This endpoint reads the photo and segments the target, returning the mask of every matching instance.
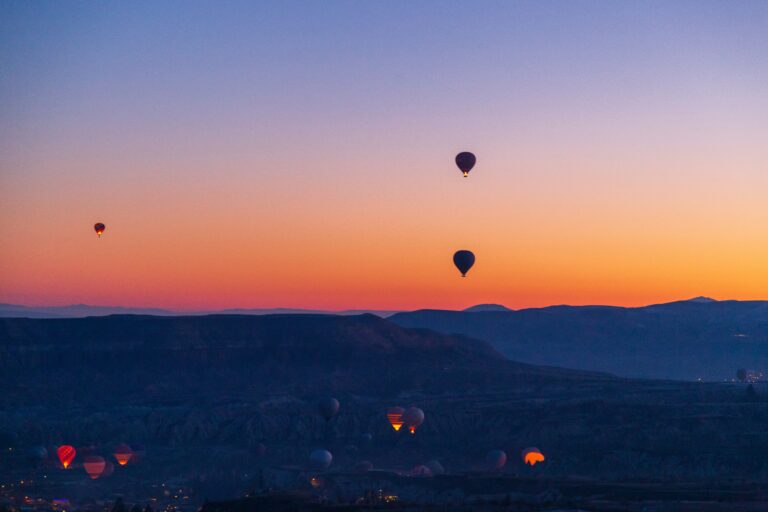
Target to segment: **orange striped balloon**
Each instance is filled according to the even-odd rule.
[[[404,423],[403,419],[403,415],[405,411],[402,407],[397,406],[388,409],[387,414],[387,418],[390,424],[395,431],[399,431]]]

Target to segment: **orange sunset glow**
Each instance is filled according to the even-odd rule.
[[[0,302],[34,305],[86,304],[160,307],[178,310],[261,307],[414,309],[459,307],[494,302],[517,308],[563,303],[639,305],[702,295],[718,298],[763,299],[768,288],[768,209],[765,205],[768,175],[766,67],[753,68],[738,57],[759,47],[757,40],[745,39],[745,48],[727,44],[728,37],[707,37],[709,24],[686,22],[703,45],[695,50],[677,45],[674,35],[650,18],[640,18],[632,31],[613,30],[599,36],[582,20],[555,34],[545,21],[510,35],[501,14],[481,11],[476,21],[485,26],[486,45],[469,45],[470,35],[433,36],[413,30],[377,54],[370,43],[354,49],[371,22],[367,15],[336,33],[310,31],[306,45],[289,44],[271,53],[262,49],[269,35],[286,42],[288,21],[276,14],[269,34],[244,30],[236,13],[225,13],[213,29],[187,12],[180,26],[148,28],[152,49],[125,41],[131,20],[111,31],[69,26],[73,12],[51,21],[52,33],[25,49],[25,73],[5,78],[5,104],[16,94],[4,117],[0,182]],[[454,250],[471,247],[478,260],[466,279],[460,279],[450,259]],[[465,180],[452,160],[465,149],[477,154],[477,166]],[[593,59],[604,36],[623,51]],[[436,58],[453,48],[455,61],[467,63],[467,77],[455,76],[456,62]],[[216,47],[201,47],[197,29],[219,34]],[[386,27],[400,18],[395,10],[376,22]],[[100,239],[92,231],[96,221],[107,225]],[[649,47],[643,29],[656,35]],[[7,66],[23,66],[6,54]],[[671,19],[688,15],[670,8]]]

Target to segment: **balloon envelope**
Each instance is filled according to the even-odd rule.
[[[388,409],[387,414],[387,418],[390,424],[395,431],[399,431],[403,424],[403,417],[405,410],[401,407],[397,406]]]
[[[328,421],[334,416],[338,413],[340,406],[339,402],[334,398],[330,397],[326,397],[318,401],[317,408],[320,415],[327,421]]]
[[[105,225],[102,223],[97,223],[94,225],[94,229],[96,233],[99,237],[102,235],[105,230]]]
[[[530,447],[523,450],[522,454],[524,463],[532,466],[539,462],[542,462],[546,459],[539,449],[535,447]]]
[[[465,178],[469,173],[476,163],[476,158],[474,154],[470,152],[460,152],[455,158],[455,162],[458,167],[462,172]]]
[[[471,251],[467,250],[459,250],[454,254],[453,259],[454,264],[461,273],[464,278],[467,272],[471,269],[475,262],[475,255]]]
[[[491,470],[498,470],[504,467],[507,461],[507,456],[505,452],[501,450],[492,450],[487,453],[486,457],[486,461],[488,465]]]
[[[76,455],[76,451],[74,447],[70,445],[62,445],[57,448],[57,455],[60,461],[64,468],[68,467],[74,459]]]
[[[415,407],[411,407],[407,409],[403,415],[403,421],[407,426],[410,432],[414,434],[416,430],[423,422],[425,418],[424,412],[419,408]]]
[[[124,466],[129,462],[133,455],[131,448],[126,444],[121,444],[116,446],[113,454],[119,465]]]
[[[84,459],[83,467],[88,474],[91,479],[96,479],[100,477],[104,471],[106,467],[106,462],[104,458],[99,456],[89,456]]]
[[[318,449],[313,451],[310,455],[310,463],[313,468],[322,470],[327,469],[331,465],[333,458],[332,454],[328,451],[323,449]]]

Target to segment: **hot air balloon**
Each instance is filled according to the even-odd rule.
[[[318,401],[317,408],[320,415],[327,421],[328,421],[332,418],[338,413],[340,405],[338,401],[334,398],[330,397],[326,397]]]
[[[62,445],[57,448],[57,454],[59,459],[61,463],[65,469],[69,466],[74,459],[76,455],[76,451],[74,447],[69,445]]]
[[[747,378],[747,373],[746,369],[742,368],[739,368],[736,373],[737,378],[740,382],[744,382]]]
[[[523,450],[522,454],[524,463],[532,466],[539,462],[542,462],[546,459],[539,449],[535,447],[530,447]]]
[[[402,417],[404,423],[408,428],[411,434],[415,434],[416,429],[422,424],[425,418],[424,412],[419,408],[415,407],[411,407],[406,410]]]
[[[99,456],[87,456],[84,460],[83,465],[84,469],[88,474],[90,478],[95,480],[101,476],[104,471],[106,467],[106,462],[104,458]]]
[[[310,464],[313,468],[321,470],[325,470],[331,465],[333,458],[332,454],[328,451],[323,449],[318,449],[313,451],[310,455]]]
[[[405,410],[401,407],[397,406],[388,409],[387,414],[387,418],[392,427],[395,431],[399,431],[403,424],[403,417]]]
[[[105,225],[102,223],[97,223],[94,225],[94,229],[99,239],[104,232],[105,230]]]
[[[467,250],[460,250],[455,252],[453,256],[453,260],[454,264],[461,273],[462,277],[466,277],[466,273],[471,269],[475,262],[475,256],[471,251]]]
[[[476,158],[474,154],[470,152],[460,152],[455,158],[455,162],[458,167],[462,172],[464,177],[468,177],[469,173],[476,163]]]
[[[119,444],[115,449],[113,454],[119,465],[123,466],[127,464],[133,455],[131,448],[125,444]]]
[[[486,462],[488,466],[491,470],[499,470],[504,467],[507,461],[507,456],[505,452],[501,450],[490,450],[486,455]]]

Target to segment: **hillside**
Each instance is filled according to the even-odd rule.
[[[248,397],[289,392],[301,395],[339,390],[370,395],[391,395],[406,389],[438,391],[500,385],[522,379],[561,378],[585,378],[582,372],[537,367],[509,362],[486,342],[424,330],[407,329],[372,315],[353,316],[303,315],[239,316],[214,315],[191,317],[116,316],[75,319],[0,319],[0,371],[12,378],[4,382],[17,392],[2,394],[1,403],[36,401],[76,402],[86,397],[90,403],[120,399],[140,402],[145,394],[170,401],[194,394],[200,397]]]
[[[485,340],[511,359],[531,363],[606,372],[629,377],[720,380],[733,378],[737,368],[764,371],[768,366],[768,301],[714,301],[710,299],[698,299],[634,308],[603,306],[560,306],[512,311],[469,312],[426,310],[396,314],[390,319],[401,326],[427,328],[448,334],[455,333]]]

